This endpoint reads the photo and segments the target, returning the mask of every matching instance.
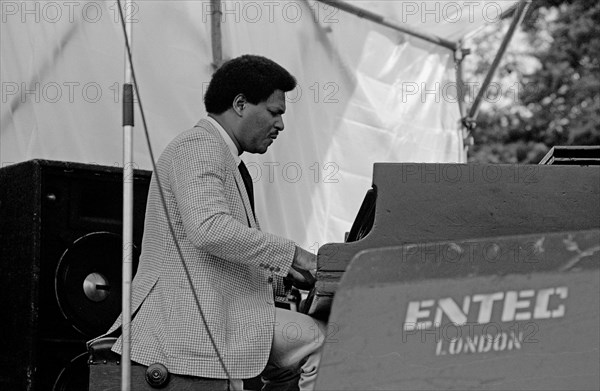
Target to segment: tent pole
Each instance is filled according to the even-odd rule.
[[[219,68],[223,62],[222,49],[222,44],[221,21],[222,15],[221,4],[221,0],[211,0],[211,38],[213,61],[212,65],[215,70]]]
[[[121,370],[121,391],[131,391],[131,363],[130,359],[131,341],[131,287],[132,273],[133,227],[133,181],[134,177],[133,154],[134,101],[133,97],[132,72],[128,54],[125,53],[125,71],[123,95],[123,213],[122,284],[122,347]],[[127,16],[132,0],[125,0],[123,6],[123,14],[126,27],[126,37],[132,48],[132,27],[131,18]]]
[[[473,128],[478,115],[481,102],[484,94],[489,86],[497,68],[511,40],[515,33],[517,28],[522,22],[527,10],[531,4],[532,0],[521,0],[517,8],[509,29],[502,42],[480,89],[471,107],[467,116],[464,121],[470,124],[470,127]]]
[[[325,4],[345,11],[387,27],[391,28],[397,31],[411,35],[432,43],[445,47],[453,51],[455,51],[457,47],[457,43],[434,35],[421,32],[415,29],[403,26],[399,23],[372,12],[339,0],[316,0]]]
[[[462,65],[464,59],[466,55],[470,54],[470,50],[462,48],[463,43],[462,40],[457,43],[457,49],[454,54],[457,88],[457,97],[461,118],[465,118],[466,112],[465,99],[466,101],[465,85],[463,75],[464,69]],[[469,144],[468,129],[462,121],[460,121],[458,132],[459,132],[459,139],[463,141],[459,151],[459,159],[461,163],[466,162]]]

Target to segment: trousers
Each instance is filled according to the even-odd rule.
[[[263,385],[262,391],[310,391],[314,390],[316,378],[321,356],[322,347],[325,341],[326,331],[325,323],[302,313],[276,308],[273,341],[267,365],[261,374]],[[243,381],[237,380],[232,382],[233,389],[237,391],[243,390]]]

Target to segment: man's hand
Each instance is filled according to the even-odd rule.
[[[288,275],[292,280],[294,286],[299,289],[306,290],[310,290],[314,285],[316,280],[315,278],[317,263],[316,255],[301,248],[296,245],[296,250],[294,255],[294,259]]]

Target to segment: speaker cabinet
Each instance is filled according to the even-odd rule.
[[[122,198],[123,169],[114,167],[42,160],[33,160],[0,169],[0,284],[2,288],[2,318],[0,390],[57,391],[87,391],[88,383],[86,341],[106,331],[121,311],[122,249]],[[134,273],[137,266],[141,243],[146,202],[151,172],[136,169],[132,179],[134,184],[134,222],[133,233]]]

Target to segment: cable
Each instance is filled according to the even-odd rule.
[[[142,120],[145,137],[151,160],[152,165],[160,195],[162,207],[166,217],[170,233],[174,239],[175,245],[189,284],[194,297],[195,302],[202,319],[203,324],[208,335],[214,350],[225,373],[230,384],[232,379],[228,371],[211,332],[209,328],[203,311],[202,310],[197,294],[194,288],[190,273],[183,256],[181,248],[177,240],[171,220],[168,212],[164,194],[158,173],[151,144],[144,112],[141,100],[141,96],[138,89],[138,85],[134,69],[129,41],[126,30],[125,22],[121,5],[121,1],[117,0],[120,18],[125,40],[127,53],[129,59],[134,87]]]

